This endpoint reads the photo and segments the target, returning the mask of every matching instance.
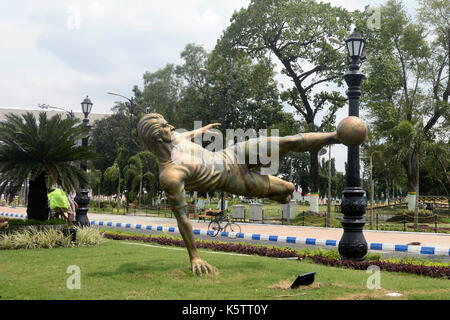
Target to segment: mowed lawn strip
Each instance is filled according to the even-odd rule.
[[[217,299],[221,300],[304,299],[394,299],[385,295],[393,291],[403,294],[399,299],[447,299],[450,295],[450,281],[446,279],[439,279],[400,273],[392,273],[381,271],[381,289],[371,291],[366,287],[367,279],[374,274],[363,271],[323,266],[313,263],[307,259],[302,261],[254,256],[227,254],[204,250],[200,250],[201,256],[220,271],[220,276],[193,276],[188,267],[189,263],[186,249],[153,244],[145,245],[139,242],[109,240],[102,245],[90,247],[20,250],[0,250],[0,299],[135,299],[190,300]],[[65,273],[70,265],[77,265],[81,271],[81,289],[68,290],[66,283],[71,274]],[[298,275],[313,271],[317,272],[314,284],[294,290],[288,288]]]

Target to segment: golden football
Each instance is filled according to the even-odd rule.
[[[367,127],[364,121],[358,117],[354,116],[350,116],[345,118],[338,124],[337,129],[337,136],[340,141],[345,145],[349,147],[357,146],[361,144],[366,140],[367,136]]]

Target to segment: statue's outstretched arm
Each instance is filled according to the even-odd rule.
[[[213,123],[198,129],[193,130],[188,132],[181,133],[180,135],[185,138],[187,138],[190,140],[194,139],[194,138],[207,132],[212,129],[216,128],[220,126],[220,123]]]

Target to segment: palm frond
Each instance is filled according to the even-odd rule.
[[[24,114],[6,114],[6,121],[0,123],[0,176],[3,182],[0,186],[0,192],[3,192],[6,185],[20,185],[28,178],[33,181],[43,172],[53,181],[60,184],[69,191],[75,190],[81,182],[86,185],[88,181],[86,173],[79,168],[78,162],[95,159],[97,155],[88,147],[79,146],[78,142],[89,134],[89,128],[77,119],[71,118],[63,118],[59,114],[48,118],[46,112],[40,112],[37,120],[32,113],[28,112]]]

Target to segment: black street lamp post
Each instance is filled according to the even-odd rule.
[[[367,253],[368,247],[362,231],[365,224],[364,214],[366,209],[365,192],[361,187],[360,176],[360,164],[359,145],[352,147],[348,147],[347,158],[348,162],[347,181],[347,185],[343,192],[341,207],[342,212],[344,215],[343,220],[341,221],[344,231],[338,247],[339,252],[343,260],[364,260],[364,257]],[[349,64],[349,69],[343,77],[348,86],[347,95],[349,99],[349,116],[354,116],[359,117],[359,104],[361,93],[360,88],[364,75],[359,70],[361,62],[366,59],[364,51],[365,41],[358,32],[354,31],[346,42],[348,52]]]
[[[74,199],[78,205],[78,209],[76,211],[76,223],[81,226],[89,226],[90,224],[87,216],[88,210],[88,205],[90,201],[88,193],[89,191],[85,185],[80,185],[80,189],[79,191]],[[91,111],[93,104],[87,95],[81,104],[84,115],[83,123],[89,127],[89,121],[88,116]],[[87,136],[82,139],[82,146],[87,148],[89,136]],[[87,171],[87,166],[86,162],[81,162],[80,166],[82,170]]]
[[[132,118],[133,114],[136,104],[133,98],[131,99],[117,93],[108,91],[107,94],[115,95],[123,98],[129,101],[124,104],[127,106],[130,115],[129,130],[129,142],[128,159],[128,161],[132,153]],[[126,201],[126,212],[128,215],[129,211],[129,194],[130,186],[126,186],[128,187],[125,189]],[[128,162],[128,169],[130,165]]]

